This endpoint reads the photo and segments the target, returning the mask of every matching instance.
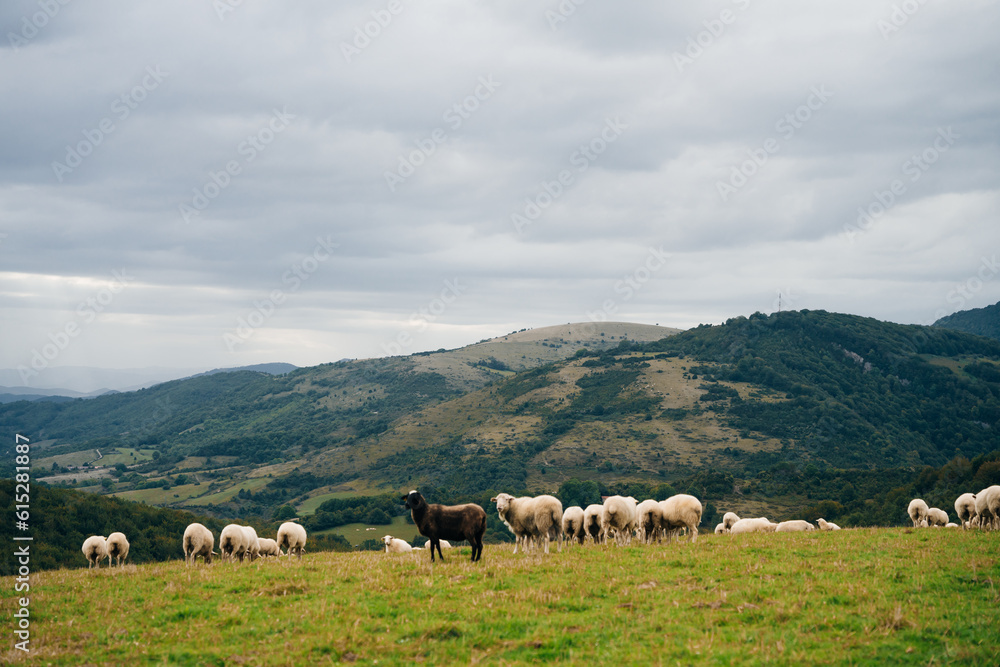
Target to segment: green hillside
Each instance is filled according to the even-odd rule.
[[[962,311],[953,314],[942,318],[935,322],[934,326],[942,327],[961,331],[1000,340],[1000,302],[987,307]]]

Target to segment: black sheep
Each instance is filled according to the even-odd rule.
[[[479,561],[483,548],[482,540],[486,526],[486,513],[483,508],[475,504],[448,506],[437,504],[428,504],[418,491],[413,490],[401,499],[411,511],[412,518],[420,533],[429,539],[432,563],[435,558],[434,553],[435,549],[444,561],[439,540],[467,540],[472,547],[472,562]]]

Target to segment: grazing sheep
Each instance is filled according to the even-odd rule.
[[[994,530],[1000,529],[1000,485],[994,485],[985,489],[983,493],[987,496],[986,503],[986,507],[990,516],[992,517],[992,522],[989,527]],[[978,508],[978,500],[977,502],[977,510]]]
[[[91,536],[86,539],[82,546],[82,550],[88,561],[88,569],[95,568],[100,569],[100,561],[105,558],[109,558],[109,568],[110,566],[110,558],[108,555],[106,540],[103,536]]]
[[[214,543],[214,536],[210,530],[200,523],[192,523],[187,526],[183,535],[182,544],[186,565],[194,565],[197,557],[201,556],[205,564],[210,564],[213,555]]]
[[[829,522],[822,518],[817,519],[820,530],[828,531],[839,530],[841,529],[839,525]]]
[[[608,537],[614,532],[616,544],[621,545],[626,545],[630,543],[636,524],[636,510],[637,502],[634,497],[625,497],[617,495],[608,497],[604,502],[601,522],[603,541],[607,541]]]
[[[490,499],[497,504],[498,515],[517,538],[513,553],[517,553],[518,544],[524,544],[526,550],[528,541],[537,537],[544,545],[544,553],[549,554],[549,540],[558,540],[560,551],[563,512],[561,501],[550,495],[543,495],[535,497],[515,497],[506,493],[501,493]]]
[[[225,526],[220,534],[219,543],[220,552],[223,560],[237,559],[242,562],[247,550],[247,536],[242,527],[236,524],[229,524]]]
[[[114,532],[109,535],[106,541],[109,563],[110,568],[114,559],[117,559],[117,564],[121,567],[127,557],[129,550],[129,543],[124,534],[120,532]]]
[[[922,527],[926,527],[925,522],[927,518],[928,507],[925,501],[921,499],[914,499],[910,501],[907,510],[908,515],[911,519],[914,528]]]
[[[807,521],[803,520],[791,520],[778,523],[775,532],[798,532],[815,530],[815,527]]]
[[[595,543],[603,543],[602,532],[602,528],[603,504],[591,504],[586,507],[584,511],[584,529],[585,535],[589,535]]]
[[[715,528],[714,533],[717,534],[725,534],[729,532],[726,528],[724,523],[719,523]]]
[[[934,527],[943,527],[950,521],[946,512],[938,508],[929,508],[927,514],[927,521],[929,526]]]
[[[284,522],[278,528],[276,541],[278,545],[279,549],[284,549],[290,561],[293,551],[300,561],[305,550],[307,536],[305,528],[299,524],[292,522]]]
[[[454,506],[447,506],[439,504],[428,504],[417,490],[412,490],[401,499],[411,511],[411,516],[420,533],[429,539],[432,563],[435,547],[443,562],[440,544],[441,539],[460,540],[467,540],[472,547],[471,561],[478,561],[481,557],[483,549],[482,539],[486,528],[486,512],[478,505],[472,503]]]
[[[562,529],[564,537],[567,541],[577,540],[579,544],[583,544],[586,536],[584,529],[584,509],[578,506],[566,508],[563,514],[562,523]]]
[[[243,526],[242,528],[246,538],[246,554],[250,561],[252,561],[260,557],[260,549],[259,538],[254,528],[249,526]]]
[[[723,518],[723,525],[727,532],[731,529],[733,524],[740,520],[739,516],[732,512],[727,512]]]
[[[385,553],[407,553],[412,552],[413,549],[410,544],[401,539],[387,535],[382,538],[385,548]]]
[[[259,538],[259,556],[264,557],[269,556],[280,557],[282,553],[275,540],[268,538]]]
[[[975,494],[969,493],[964,493],[957,498],[954,504],[956,514],[963,529],[967,529],[976,515],[976,498]]]
[[[689,541],[693,543],[696,539],[698,534],[697,528],[701,521],[703,509],[701,502],[693,496],[686,494],[676,494],[659,503],[662,512],[661,521],[661,530],[668,534],[675,533],[685,527],[690,536]]]
[[[647,499],[640,503],[636,508],[636,524],[638,531],[638,538],[649,545],[655,538],[658,542],[661,536],[662,509],[658,501],[651,499]]]
[[[744,518],[734,523],[730,529],[730,534],[742,534],[762,532],[774,532],[777,528],[778,524],[770,521],[767,518],[762,517],[758,518]]]

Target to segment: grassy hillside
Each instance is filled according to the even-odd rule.
[[[1000,340],[1000,302],[987,307],[962,311],[953,314],[942,318],[935,322],[934,326],[942,327],[961,331]]]
[[[465,548],[432,567],[425,554],[392,556],[377,553],[309,554],[300,562],[258,561],[250,565],[222,564],[187,568],[180,561],[112,570],[62,570],[35,574],[31,580],[32,660],[52,665],[149,663],[154,664],[307,664],[347,662],[362,664],[449,664],[488,663],[784,665],[853,664],[925,665],[930,664],[995,665],[1000,661],[1000,596],[995,582],[1000,580],[1000,534],[943,530],[866,529],[833,533],[703,536],[696,542],[647,547],[571,547],[549,555],[511,556],[509,547],[486,546],[482,562],[470,565]],[[2,579],[3,608],[14,608],[13,579]],[[20,657],[8,643],[0,657],[7,664]]]

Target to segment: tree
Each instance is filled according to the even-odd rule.
[[[274,520],[284,521],[297,517],[297,513],[294,507],[286,504],[276,509],[274,513]]]

